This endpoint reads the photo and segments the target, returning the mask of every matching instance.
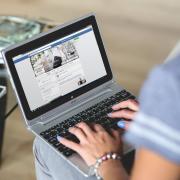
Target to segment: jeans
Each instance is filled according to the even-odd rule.
[[[87,178],[85,177],[81,174],[73,167],[66,161],[62,158],[54,151],[44,142],[41,139],[37,138],[34,141],[33,149],[35,160],[35,164],[37,180],[96,180],[98,179],[94,176]]]

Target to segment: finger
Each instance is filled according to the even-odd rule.
[[[80,141],[81,142],[87,141],[86,140],[86,136],[83,131],[79,128],[75,126],[70,128],[69,127],[69,132],[75,135]]]
[[[83,132],[87,137],[92,136],[92,134],[95,132],[90,128],[91,127],[86,124],[87,123],[82,122],[80,124],[79,122],[76,126],[82,130]]]
[[[126,130],[129,128],[130,122],[128,121],[120,121],[117,123],[118,127],[119,127]]]
[[[122,118],[129,119],[133,119],[136,113],[137,112],[135,112],[128,110],[124,110],[126,109],[118,111],[117,112],[113,112],[107,115],[110,117],[113,118]]]
[[[115,130],[111,129],[111,135],[116,139],[120,139],[120,132],[117,130]]]
[[[59,136],[57,136],[58,141],[65,146],[77,152],[80,152],[80,145],[69,140]]]
[[[123,101],[113,106],[112,107],[113,110],[117,110],[125,108],[128,108],[134,111],[138,111],[139,110],[139,106],[138,102],[132,99],[128,99],[130,100]]]
[[[101,125],[97,124],[95,124],[94,127],[93,127],[96,132],[102,131],[106,131],[105,130]]]

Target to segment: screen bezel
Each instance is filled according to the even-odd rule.
[[[27,120],[32,120],[37,117],[44,114],[49,111],[71,100],[83,94],[95,88],[112,79],[112,73],[108,60],[103,43],[101,37],[96,20],[94,15],[90,16],[82,19],[75,22],[64,27],[61,27],[58,29],[42,36],[17,47],[14,48],[4,53],[5,58],[11,74],[13,79],[16,90],[23,109]],[[60,39],[64,37],[80,30],[90,25],[93,27],[93,28],[96,39],[103,61],[107,74],[107,75],[100,78],[74,91],[66,95],[59,97],[47,104],[38,108],[35,110],[31,111],[22,86],[16,70],[15,66],[12,59],[20,54],[24,54],[28,52],[43,46],[56,40]]]

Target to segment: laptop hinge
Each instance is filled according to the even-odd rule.
[[[56,119],[61,116],[63,116],[73,110],[76,109],[81,106],[89,102],[90,101],[94,100],[95,99],[100,96],[102,96],[107,93],[111,92],[111,89],[107,89],[97,94],[92,97],[91,97],[84,101],[73,107],[68,109],[68,110],[61,112],[63,113],[57,114],[58,115],[51,117],[53,118],[48,118],[48,120],[46,121],[40,121],[39,123],[43,125],[46,125]],[[76,101],[75,99],[74,101]]]

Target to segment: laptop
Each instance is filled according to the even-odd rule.
[[[124,100],[130,99],[136,99],[133,95],[127,91],[113,79],[113,75],[109,63],[94,14],[89,14],[66,24],[57,27],[45,33],[40,34],[22,43],[9,47],[2,52],[12,85],[16,93],[17,99],[28,129],[43,141],[62,157],[66,160],[81,173],[87,177],[94,175],[94,168],[88,167],[81,157],[72,150],[64,146],[57,141],[57,135],[68,138],[73,141],[78,142],[77,138],[68,132],[69,128],[82,121],[89,123],[97,123],[106,128],[117,128],[117,122],[120,119],[111,119],[106,115],[112,111],[112,105]],[[134,149],[130,146],[125,144],[124,151],[125,154]]]

